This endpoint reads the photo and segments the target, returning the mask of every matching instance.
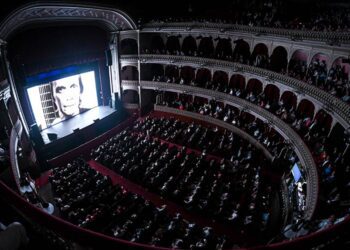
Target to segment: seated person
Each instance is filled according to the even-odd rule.
[[[24,227],[21,223],[17,222],[14,222],[7,226],[7,227],[0,222],[0,250],[14,250],[18,249],[22,246],[24,246],[28,244],[29,240],[27,236],[26,231]]]

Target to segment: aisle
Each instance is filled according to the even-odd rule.
[[[242,241],[246,241],[245,237],[239,232],[226,225],[217,222],[194,213],[189,212],[180,206],[173,202],[162,198],[162,197],[147,190],[141,186],[134,183],[128,180],[94,160],[87,161],[91,167],[102,174],[111,178],[113,185],[117,184],[123,186],[127,190],[133,193],[135,193],[141,196],[145,199],[150,201],[156,206],[161,206],[166,205],[168,211],[170,215],[175,215],[176,213],[180,213],[184,219],[192,223],[194,222],[203,228],[208,226],[213,228],[215,232],[226,235],[230,238],[236,242]]]

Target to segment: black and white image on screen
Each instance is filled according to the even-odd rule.
[[[90,71],[84,73],[58,79],[51,82],[32,87],[27,89],[29,99],[36,122],[40,130],[42,130],[53,125],[77,115],[98,105],[94,71]]]

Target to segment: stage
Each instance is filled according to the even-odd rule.
[[[41,159],[48,160],[71,150],[97,137],[115,127],[128,117],[127,113],[121,108],[115,109],[108,106],[99,106],[94,108],[51,127],[41,131],[39,136],[41,136],[44,142],[42,143],[37,143],[36,139],[33,138],[36,151],[38,155],[40,155]],[[51,138],[47,135],[51,135]]]
[[[56,134],[58,140],[68,135],[91,125],[95,123],[95,121],[102,120],[113,113],[118,111],[113,108],[108,107],[110,106],[98,106],[83,113],[75,116],[69,119],[54,125],[54,126],[45,129],[41,131],[41,135],[44,141],[44,144],[48,144],[54,141],[47,136],[50,134]]]

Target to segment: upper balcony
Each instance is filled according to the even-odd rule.
[[[339,46],[350,43],[350,32],[327,32],[307,30],[296,30],[280,28],[260,27],[249,26],[245,25],[222,23],[200,22],[194,21],[192,22],[152,22],[144,24],[141,31],[154,32],[176,32],[189,33],[204,32],[218,34],[228,34],[232,35],[243,34],[251,34],[258,37],[263,36],[269,38],[280,38],[288,39],[292,41],[301,41],[305,40],[321,42],[331,46]]]
[[[276,83],[281,87],[285,86],[284,88],[290,89],[295,92],[304,94],[309,97],[311,101],[316,103],[321,107],[325,107],[344,127],[348,127],[350,123],[350,110],[349,105],[330,94],[311,85],[306,84],[299,80],[271,71],[243,64],[219,60],[195,57],[164,55],[142,55],[139,57],[136,55],[125,55],[121,57],[121,66],[132,64],[140,60],[141,63],[176,64],[174,65],[191,66],[196,68],[207,67],[217,70],[231,72],[231,75],[237,71],[265,78]]]

